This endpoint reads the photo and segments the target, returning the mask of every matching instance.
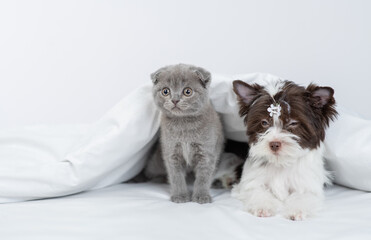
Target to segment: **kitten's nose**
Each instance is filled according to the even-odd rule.
[[[175,105],[181,100],[172,100],[172,101],[174,104]]]
[[[269,145],[271,149],[273,152],[277,152],[281,147],[281,142],[270,142]]]

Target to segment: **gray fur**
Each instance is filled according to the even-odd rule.
[[[213,178],[212,188],[225,189],[231,189],[234,184],[238,183],[239,177],[236,171],[238,167],[242,167],[244,160],[233,153],[223,152],[220,156],[220,160]],[[161,183],[167,183],[167,173],[161,153],[161,149],[159,143],[157,143],[154,148],[154,150],[151,154],[146,166],[143,172],[137,176],[135,178],[132,182],[145,182],[149,180],[152,182]],[[187,183],[193,181],[194,181],[194,175],[188,175],[187,178]]]
[[[160,141],[161,149],[160,147],[150,160],[145,170],[146,175],[153,178],[163,174],[163,164],[165,165],[171,189],[171,201],[178,203],[186,202],[191,200],[200,203],[208,203],[212,201],[209,191],[223,147],[224,138],[222,129],[222,125],[218,115],[210,103],[208,92],[211,80],[211,76],[209,72],[201,68],[190,65],[178,64],[179,65],[168,66],[160,69],[151,75],[153,83],[153,95],[155,103],[162,113]],[[192,171],[194,172],[195,179],[192,197],[189,195],[186,182],[186,174]],[[183,94],[184,88],[192,88],[193,94],[188,97]],[[162,91],[165,88],[171,89],[169,96],[163,96]],[[174,109],[175,104],[171,100],[179,101],[176,105],[179,109]]]

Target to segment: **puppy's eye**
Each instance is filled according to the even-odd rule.
[[[288,127],[292,127],[293,128],[298,126],[299,124],[299,122],[295,121],[291,120],[293,121],[291,121],[288,123]]]
[[[187,87],[187,89],[186,87],[183,91],[183,94],[188,97],[192,95],[193,92],[192,89]]]
[[[170,93],[170,89],[168,88],[163,88],[161,92],[163,96],[168,96]]]
[[[265,128],[269,127],[269,122],[268,121],[264,119],[264,120],[261,121],[261,125]]]

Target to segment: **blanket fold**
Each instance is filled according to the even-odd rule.
[[[0,203],[30,200],[62,196],[105,187],[126,181],[140,172],[145,163],[149,150],[157,139],[160,120],[160,115],[153,102],[151,87],[149,83],[134,91],[110,110],[97,122],[89,126],[50,126],[32,127],[0,131]],[[340,117],[336,122],[332,123],[327,135],[325,143],[327,148],[326,157],[331,168],[335,173],[335,182],[350,187],[371,192],[371,148],[367,147],[371,144],[371,122],[351,115],[340,108]],[[214,75],[209,95],[213,105],[222,118],[226,138],[238,141],[247,141],[246,129],[238,113],[238,107],[235,95],[232,90],[232,81],[238,79],[248,82],[256,82],[268,80],[276,81],[280,78],[269,74],[255,73],[230,77]]]

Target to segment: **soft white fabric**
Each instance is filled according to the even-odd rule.
[[[120,102],[104,115],[99,121],[88,128],[82,127],[46,127],[39,129],[1,130],[0,135],[0,202],[8,202],[53,197],[67,195],[94,188],[101,188],[127,180],[134,176],[143,168],[146,156],[155,139],[159,126],[159,114],[152,102],[151,85],[140,87]]]
[[[159,113],[153,103],[150,82],[139,88],[116,105],[97,122],[88,128],[75,126],[71,127],[42,127],[0,131],[0,202],[19,201],[67,195],[86,190],[100,188],[116,184],[129,179],[138,173],[143,167],[148,151],[156,139],[159,126]],[[335,182],[347,186],[371,192],[371,148],[369,148],[371,141],[371,123],[351,115],[342,110],[339,119],[333,124],[327,136],[326,144],[328,149],[326,157],[329,161],[329,165],[335,172]],[[235,95],[232,90],[232,80],[239,79],[249,82],[273,81],[280,78],[269,74],[256,73],[230,77],[214,76],[211,88],[211,100],[217,111],[221,114],[224,124],[226,137],[240,141],[246,141],[245,128],[241,119],[238,115],[238,107]]]
[[[371,191],[371,121],[363,119],[349,113],[340,107],[338,110],[339,114],[338,120],[332,123],[327,133],[326,142],[326,151],[325,155],[329,168],[332,172],[335,178],[335,183],[360,190]]]
[[[169,185],[153,184],[144,184],[122,184],[103,189],[61,198],[0,205],[0,239],[9,240],[66,240],[93,240],[97,239],[122,240],[188,240],[192,239],[217,240],[247,240],[252,239],[299,240],[327,240],[331,239],[352,240],[369,240],[371,236],[371,194],[338,186],[329,187],[325,191],[326,197],[323,210],[314,217],[301,222],[290,221],[280,216],[269,218],[259,218],[241,210],[243,204],[238,200],[231,198],[229,191],[212,189],[211,194],[214,200],[212,204],[201,205],[196,203],[175,204],[169,201]]]

